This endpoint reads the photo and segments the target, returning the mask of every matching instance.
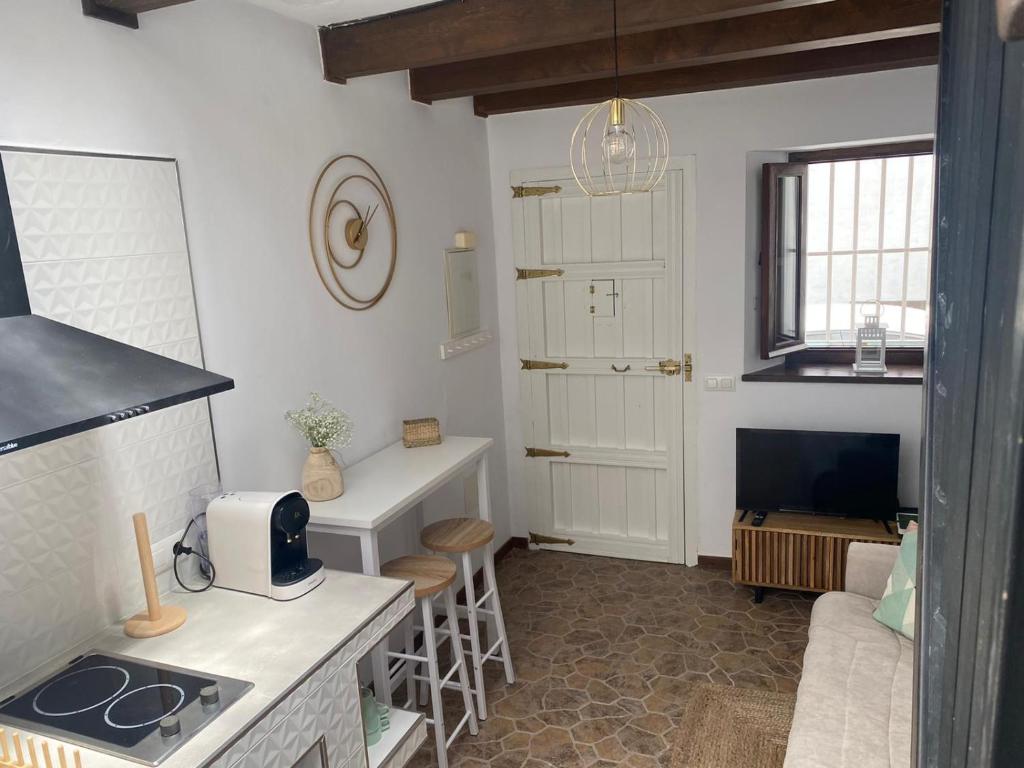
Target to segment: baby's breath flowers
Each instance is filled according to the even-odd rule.
[[[346,447],[351,443],[353,431],[353,422],[348,414],[336,408],[317,393],[313,391],[305,408],[286,412],[285,419],[315,448],[325,448],[331,450],[339,450]]]

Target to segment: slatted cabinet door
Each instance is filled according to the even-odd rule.
[[[682,171],[673,170],[653,192],[594,198],[585,197],[572,179],[541,174],[521,183],[540,193],[513,198],[514,246],[518,268],[517,295],[519,355],[525,362],[520,381],[524,434],[528,447],[561,454],[525,457],[530,526],[532,532],[575,540],[574,547],[552,544],[549,548],[638,559],[682,562],[682,375],[666,375],[657,369],[660,361],[682,361]]]

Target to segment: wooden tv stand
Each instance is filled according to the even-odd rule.
[[[795,513],[770,512],[760,527],[753,526],[754,514],[736,510],[732,531],[732,575],[735,583],[755,587],[755,602],[762,602],[764,587],[820,592],[843,590],[845,586],[845,572],[848,546],[852,541],[898,545],[901,537],[895,532],[889,533],[881,521],[839,518]],[[889,525],[895,530],[895,522]]]

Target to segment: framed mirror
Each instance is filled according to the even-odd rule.
[[[446,249],[444,254],[445,282],[447,303],[449,338],[456,339],[476,333],[480,330],[479,286],[476,251],[471,249],[453,249]]]

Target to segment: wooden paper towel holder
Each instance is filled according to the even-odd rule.
[[[151,638],[171,632],[181,626],[186,620],[187,614],[184,608],[171,605],[161,605],[157,583],[147,520],[145,513],[138,513],[133,516],[133,521],[139,558],[147,605],[147,610],[131,617],[124,623],[124,631],[127,636],[135,638]]]

